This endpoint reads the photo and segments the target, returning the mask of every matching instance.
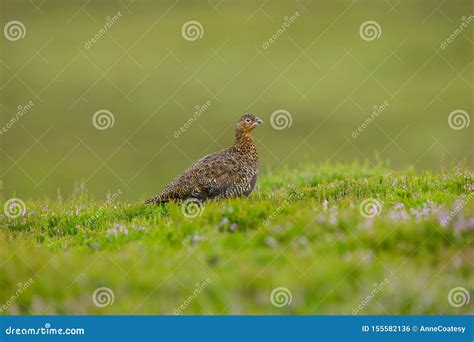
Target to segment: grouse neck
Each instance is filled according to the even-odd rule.
[[[235,135],[235,145],[240,145],[253,144],[253,141],[252,134],[247,132],[244,133],[238,132]]]
[[[243,133],[237,132],[235,141],[234,146],[244,147],[247,146],[249,147],[254,146],[254,142],[251,133]]]

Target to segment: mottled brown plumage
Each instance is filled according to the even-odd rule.
[[[256,184],[258,172],[258,154],[252,136],[252,130],[263,121],[251,114],[244,114],[237,123],[235,143],[231,146],[221,151],[207,155],[196,162],[188,169],[166,186],[162,193],[152,198],[148,199],[145,203],[162,203],[174,200],[185,200],[189,198],[194,198],[202,201],[213,198],[225,198],[245,196],[249,196]]]

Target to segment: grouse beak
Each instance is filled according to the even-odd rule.
[[[256,124],[259,125],[263,124],[263,120],[259,119],[261,118],[256,118]]]

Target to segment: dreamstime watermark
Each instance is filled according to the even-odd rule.
[[[467,195],[463,194],[460,199],[455,205],[453,210],[451,210],[447,216],[442,218],[441,223],[442,226],[444,227],[448,226],[449,223],[462,209],[474,196],[474,192],[470,191]]]
[[[100,308],[101,308],[112,305],[114,303],[115,297],[113,290],[107,287],[98,287],[93,293],[92,297],[92,301],[94,305]]]
[[[458,109],[451,112],[448,117],[448,125],[454,130],[460,130],[466,128],[470,125],[470,118],[469,114],[465,111],[460,109]]]
[[[373,110],[371,115],[360,125],[357,128],[357,129],[352,132],[352,136],[355,140],[376,118],[389,106],[389,102],[385,100],[385,102],[378,106],[376,105],[373,106]]]
[[[205,104],[201,105],[198,105],[194,106],[195,110],[193,114],[179,129],[174,132],[174,137],[177,139],[197,120],[203,113],[207,111],[210,106],[212,105],[211,101],[208,100]]]
[[[286,110],[282,109],[278,109],[271,114],[270,118],[270,122],[272,127],[277,130],[282,130],[291,127],[292,123],[292,115]]]
[[[462,287],[455,287],[450,290],[448,294],[448,301],[450,305],[457,308],[468,305],[470,301],[470,296],[469,292],[466,288]]]
[[[274,220],[287,205],[296,200],[300,199],[303,195],[302,193],[298,193],[294,192],[295,193],[290,194],[285,200],[277,209],[273,211],[269,217],[264,221],[263,226],[266,227],[270,222]]]
[[[373,288],[370,294],[366,296],[358,306],[352,309],[352,313],[353,315],[357,315],[359,311],[360,311],[366,307],[375,297],[389,282],[389,278],[385,278],[382,282],[373,284]]]
[[[284,287],[278,287],[274,289],[273,289],[271,293],[270,294],[270,301],[272,305],[278,308],[283,308],[281,307],[289,306],[292,302],[292,293],[288,288]]]
[[[111,195],[99,209],[92,217],[87,220],[88,224],[93,224],[104,212],[111,204],[115,202],[118,197],[122,195],[122,191],[123,190],[119,189]]]
[[[270,38],[269,38],[264,42],[262,44],[263,49],[268,49],[268,47],[276,41],[286,30],[288,28],[300,17],[300,14],[297,10],[293,15],[284,17],[284,21],[280,28],[279,28],[274,32]]]
[[[12,41],[16,41],[20,39],[23,39],[26,35],[26,29],[24,25],[21,21],[14,20],[7,23],[4,27],[4,35],[7,40]]]
[[[360,25],[359,30],[359,34],[362,39],[366,41],[372,41],[377,39],[380,38],[381,34],[382,34],[382,30],[379,24],[375,21],[365,21]]]
[[[92,122],[94,127],[99,130],[105,130],[114,126],[115,120],[113,113],[108,110],[104,109],[101,109],[94,113],[93,117],[92,118]]]
[[[181,29],[181,32],[184,39],[188,41],[195,41],[202,38],[204,33],[204,29],[201,23],[197,21],[193,20],[184,23]]]
[[[193,219],[201,215],[204,210],[204,206],[202,201],[198,199],[194,198],[189,198],[185,200],[184,200],[181,205],[181,209],[182,213],[186,218]]]
[[[87,50],[89,49],[104,36],[107,32],[115,23],[119,21],[122,16],[122,14],[119,10],[116,14],[111,17],[109,16],[106,17],[106,21],[102,28],[96,33],[95,34],[92,38],[85,42],[84,46]]]
[[[474,16],[470,15],[472,16],[467,17],[467,19],[464,15],[462,18],[462,22],[457,29],[454,30],[449,37],[447,37],[444,41],[440,43],[440,49],[444,49],[455,40],[474,19]]]
[[[13,127],[34,105],[34,102],[30,100],[24,105],[20,105],[17,107],[17,111],[13,117],[0,129],[0,135],[3,135],[7,133],[9,129]]]
[[[24,215],[26,212],[26,206],[24,202],[21,199],[17,198],[10,198],[5,202],[4,207],[4,213],[7,217],[11,219],[15,219],[20,217]]]
[[[359,206],[359,211],[361,215],[362,216],[366,218],[373,218],[379,215],[380,215],[382,208],[382,204],[377,200],[373,198],[367,198],[362,201]]]
[[[44,323],[44,327],[36,328],[30,328],[32,327],[27,328],[21,327],[23,328],[18,328],[10,326],[5,329],[5,334],[8,335],[85,335],[85,328],[53,328],[50,323]]]
[[[186,309],[197,297],[205,288],[211,284],[211,279],[207,278],[204,282],[200,283],[196,283],[195,289],[194,289],[192,294],[187,297],[183,303],[176,308],[175,307],[174,314],[176,315],[180,315],[182,311]]]
[[[24,283],[19,282],[17,285],[17,289],[15,293],[9,298],[7,300],[4,304],[0,305],[0,313],[1,313],[7,310],[21,295],[28,287],[32,285],[34,281],[31,277],[29,280]]]

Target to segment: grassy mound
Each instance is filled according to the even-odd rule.
[[[310,166],[260,177],[258,188],[250,198],[207,202],[203,205],[171,203],[163,206],[149,206],[121,201],[120,196],[101,202],[91,199],[85,191],[68,199],[26,201],[23,215],[17,218],[1,217],[0,222],[0,314],[364,314],[472,314],[472,304],[457,307],[450,289],[461,287],[472,292],[473,230],[472,173],[463,169],[436,173],[415,171],[397,172],[380,167],[359,166],[355,165]]]

